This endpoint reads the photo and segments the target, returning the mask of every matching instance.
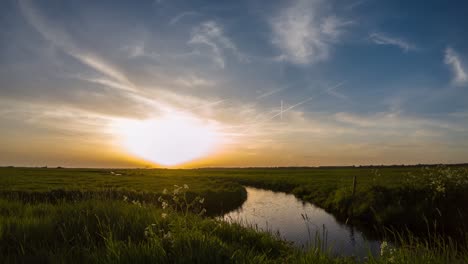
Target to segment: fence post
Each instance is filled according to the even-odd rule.
[[[357,182],[357,178],[355,174],[353,177],[353,186],[352,195],[350,203],[349,213],[349,217],[353,217],[353,209],[355,197],[356,188]]]
[[[354,174],[353,181],[353,190],[352,194],[353,200],[355,195],[356,190],[357,180],[355,175]]]

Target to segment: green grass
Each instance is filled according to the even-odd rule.
[[[158,197],[162,195],[163,189],[172,189],[174,185],[188,184],[191,188],[187,195],[192,198],[199,196],[206,197],[205,207],[211,215],[229,211],[241,205],[246,200],[246,191],[240,184],[232,180],[228,180],[215,177],[209,177],[195,171],[175,170],[124,170],[102,169],[57,169],[35,168],[0,168],[0,197],[28,202],[37,201],[75,200],[81,200],[89,198],[120,199],[125,195],[132,200],[137,200],[149,203],[155,203]]]
[[[100,199],[72,203],[62,202],[56,204],[40,203],[30,205],[4,200],[0,201],[1,215],[1,229],[0,244],[3,261],[14,262],[32,260],[36,262],[62,262],[71,263],[104,262],[102,263],[153,261],[153,263],[188,263],[224,262],[234,260],[242,262],[261,258],[268,259],[276,259],[288,254],[292,249],[286,244],[266,234],[191,214],[185,215],[170,212],[166,218],[161,217],[162,209],[151,206],[142,207],[121,201],[105,201]]]
[[[271,234],[210,218],[199,216],[195,214],[176,212],[169,209],[164,210],[151,205],[141,205],[115,200],[90,199],[85,201],[73,202],[43,203],[25,204],[18,201],[0,200],[0,257],[3,263],[23,263],[27,262],[42,263],[356,263],[355,259],[330,256],[327,252],[313,249],[305,252],[295,248]],[[398,249],[388,250],[380,258],[368,257],[366,263],[466,263],[468,258],[466,253],[461,253],[447,243],[431,246],[422,242],[409,241]]]
[[[0,168],[0,197],[14,197],[11,199],[30,200],[81,199],[87,196],[94,197],[98,194],[105,197],[118,198],[126,195],[133,199],[150,202],[154,202],[164,188],[171,188],[175,184],[190,184],[190,197],[202,196],[206,198],[206,208],[210,215],[228,211],[241,205],[247,196],[241,185],[247,185],[291,193],[303,200],[311,202],[334,214],[342,222],[350,222],[354,224],[379,227],[384,226],[404,230],[408,228],[414,232],[423,233],[427,231],[427,226],[437,226],[437,230],[452,234],[459,234],[461,230],[466,232],[466,226],[460,225],[468,216],[468,169],[464,167],[453,167],[433,168],[429,170],[419,167],[387,167],[381,168],[294,168],[211,169],[177,170],[156,169],[146,170],[73,169]],[[449,175],[461,175],[462,184],[454,186],[451,181],[443,180]],[[353,176],[357,176],[357,187],[355,197],[351,196]],[[441,187],[445,190],[439,193],[436,187]]]
[[[144,170],[68,169],[0,168],[0,259],[4,262],[69,263],[137,263],[141,262],[164,263],[356,263],[352,258],[333,257],[320,250],[301,251],[272,235],[234,224],[228,224],[210,217],[198,215],[201,205],[208,210],[208,216],[221,213],[241,205],[247,197],[242,184],[291,193],[304,200],[310,201],[341,218],[356,223],[370,223],[382,230],[384,226],[397,228],[396,242],[400,247],[384,252],[381,258],[367,257],[366,263],[468,263],[467,251],[460,245],[461,238],[466,238],[465,222],[468,211],[468,174],[465,168],[433,168],[428,170],[414,167],[392,168],[375,170],[370,168],[317,168],[249,169]],[[174,185],[180,186],[184,194],[174,201]],[[352,194],[353,176],[357,176],[357,189],[354,198]],[[453,241],[448,235],[456,231],[461,235]],[[161,201],[169,202],[168,208],[161,209]],[[198,205],[185,210],[188,204]],[[197,197],[205,197],[201,204]],[[428,235],[420,236],[423,229]],[[182,188],[186,183],[190,189]]]

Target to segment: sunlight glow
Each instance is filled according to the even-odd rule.
[[[217,127],[214,123],[202,120],[192,116],[179,113],[172,113],[156,119],[138,120],[123,119],[116,121],[112,129],[121,136],[120,142],[126,150],[132,154],[151,162],[166,166],[170,166],[179,165],[207,155],[220,143],[220,136]]]

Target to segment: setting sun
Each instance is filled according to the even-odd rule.
[[[113,129],[120,135],[120,144],[128,151],[132,154],[151,162],[166,166],[172,166],[181,164],[205,156],[215,149],[220,142],[220,137],[216,127],[210,123],[191,116],[180,114],[170,114],[157,119],[139,120],[121,120],[117,121]]]

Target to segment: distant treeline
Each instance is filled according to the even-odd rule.
[[[340,168],[406,168],[429,167],[435,167],[443,165],[449,167],[468,167],[468,163],[457,163],[449,164],[440,163],[436,164],[404,164],[382,165],[347,165],[325,166],[263,166],[241,167],[206,167],[194,168],[192,169],[207,170],[214,169],[212,170],[225,169],[317,169]],[[0,166],[0,168],[44,168],[54,169],[52,168],[61,169],[65,169],[66,167],[59,166],[55,167],[41,166],[33,166],[29,167],[25,166],[14,166],[11,165],[7,166]],[[147,167],[143,168],[106,168],[94,168],[97,169],[116,169],[114,170],[123,169],[168,169],[166,168],[151,168]],[[81,168],[73,167],[73,169],[79,169]],[[82,169],[86,169],[84,166]]]
[[[379,165],[351,165],[343,166],[345,165],[327,166],[272,166],[268,167],[264,166],[254,167],[202,167],[197,169],[203,170],[207,170],[214,169],[212,170],[223,169],[317,169],[340,168],[406,168],[429,167],[435,167],[443,165],[449,167],[467,167],[468,163],[464,163],[446,164],[440,163],[438,164],[409,164]]]

